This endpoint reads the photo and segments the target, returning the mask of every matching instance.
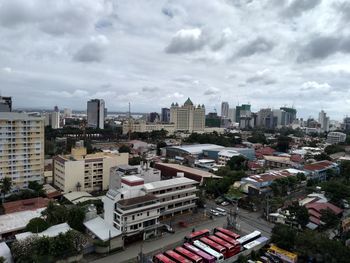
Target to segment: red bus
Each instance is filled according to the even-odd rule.
[[[210,231],[208,229],[205,229],[197,231],[185,236],[185,241],[188,242],[194,242],[192,241],[202,238],[200,237],[205,237],[210,235]]]
[[[169,250],[164,253],[164,254],[169,258],[177,263],[191,263],[191,261],[190,261],[181,255],[171,250]]]
[[[240,251],[240,246],[236,246],[216,236],[212,235],[207,238],[217,243],[222,246],[224,246],[227,250],[227,257],[231,257],[239,253]]]
[[[204,238],[200,238],[200,241],[207,245],[219,253],[223,254],[226,260],[227,257],[228,259],[227,250],[224,246],[223,246],[211,240],[206,237],[202,237]]]
[[[178,247],[174,249],[175,251],[176,252],[181,255],[190,260],[191,262],[196,263],[203,263],[203,258],[198,255],[182,247]]]
[[[207,253],[192,245],[188,243],[184,243],[183,246],[186,249],[196,254],[201,257],[202,257],[204,263],[215,263],[216,260],[215,257]]]
[[[237,247],[241,248],[241,244],[236,240],[220,232],[216,232],[215,235],[216,236],[225,241],[229,243],[230,243],[236,247]]]
[[[177,263],[175,262],[164,255],[162,254],[158,254],[153,257],[153,262],[156,263]]]
[[[240,235],[224,228],[218,227],[216,228],[214,228],[214,233],[219,231],[220,232],[224,234],[233,238],[233,239],[237,239],[240,238]]]

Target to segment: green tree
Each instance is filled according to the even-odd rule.
[[[68,210],[67,221],[70,226],[74,229],[82,232],[85,228],[83,224],[85,217],[85,209],[82,207],[74,206],[76,207],[73,207]]]
[[[26,231],[28,231],[34,233],[39,233],[49,228],[49,224],[43,219],[38,217],[30,220],[28,224],[26,226]]]
[[[336,214],[331,210],[327,208],[328,209],[325,209],[321,210],[321,221],[325,223],[325,228],[331,228],[336,227],[339,223],[340,221]]]
[[[6,263],[5,260],[5,258],[1,256],[0,257],[0,263]]]
[[[296,240],[296,231],[292,228],[286,225],[277,224],[272,230],[271,242],[276,244],[277,246],[287,250],[292,250],[294,247]]]
[[[136,156],[129,159],[129,165],[140,165],[140,164],[142,160],[142,158],[138,156]]]
[[[247,170],[247,160],[244,156],[240,155],[239,156],[235,156],[231,157],[231,158],[227,163],[231,170],[239,171],[240,170]]]
[[[157,155],[161,155],[161,148],[163,148],[167,146],[167,144],[163,141],[161,141],[157,143]]]
[[[299,225],[304,228],[307,224],[309,221],[309,214],[307,208],[304,207],[299,205],[298,202],[294,202],[291,206],[288,207],[288,210],[290,214],[289,219],[289,220],[294,221]]]
[[[277,138],[277,142],[276,149],[281,152],[286,152],[288,151],[290,147],[290,143],[292,139],[290,137],[286,136],[280,136]]]
[[[36,193],[41,196],[45,194],[43,189],[43,185],[38,183],[37,181],[30,181],[28,184],[28,188],[32,190]]]
[[[118,151],[121,153],[130,153],[131,151],[130,147],[126,145],[122,145],[120,146]]]
[[[3,197],[3,201],[4,201],[5,195],[11,190],[12,182],[11,178],[7,177],[4,177],[4,178],[0,180],[0,189]]]
[[[43,211],[42,210],[42,215],[46,218],[46,222],[47,222],[51,225],[55,225],[61,223],[66,222],[67,216],[67,210],[64,206],[56,204],[52,201],[51,200],[48,204],[47,208]]]

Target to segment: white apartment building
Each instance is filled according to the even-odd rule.
[[[122,128],[123,130],[123,134],[127,134],[129,131],[134,132],[147,132],[164,130],[168,132],[168,134],[173,134],[175,131],[175,126],[174,124],[162,123],[146,123],[148,122],[142,120],[138,121],[135,121],[131,120],[129,124],[129,121],[124,121],[123,124]]]
[[[327,136],[327,143],[334,144],[339,144],[337,143],[345,142],[346,140],[346,135],[345,133],[337,132],[329,132]]]
[[[234,156],[238,156],[242,155],[238,152],[234,150],[225,149],[225,150],[220,151],[218,154],[218,164],[221,165],[226,165],[229,160]]]
[[[171,179],[144,184],[144,179],[134,175],[126,176],[121,179],[121,188],[117,189],[110,189],[103,200],[104,204],[104,218],[107,223],[122,231],[125,236],[133,236],[139,234],[143,234],[143,238],[146,239],[151,235],[155,235],[161,225],[159,220],[165,217],[187,212],[191,211],[196,205],[196,194],[197,190],[196,186],[199,182],[183,177],[179,177]]]
[[[205,125],[205,109],[204,105],[194,106],[193,102],[192,102],[189,97],[181,108],[177,103],[172,103],[170,110],[170,122],[175,124],[175,130],[178,131],[198,132],[204,131]]]
[[[326,111],[325,113],[322,109],[321,112],[320,111],[318,121],[321,125],[321,131],[323,132],[327,132],[329,131],[330,121],[329,117],[327,117]]]
[[[29,181],[37,181],[41,183],[43,182],[44,167],[44,119],[40,117],[34,117],[23,113],[7,112],[0,112],[0,179],[6,177],[10,177],[12,181],[13,190],[24,188],[28,186]]]
[[[86,148],[81,145],[77,145],[77,147],[73,148],[70,155],[61,155],[54,157],[53,162],[54,165],[53,170],[53,177],[54,185],[64,192],[75,191],[83,191],[104,190],[108,189],[111,167],[128,163],[128,153],[123,153],[117,154],[101,152],[93,154],[86,154]]]

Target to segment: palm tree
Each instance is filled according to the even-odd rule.
[[[12,184],[11,178],[7,177],[4,177],[0,182],[0,192],[1,190],[3,200],[2,200],[4,203],[5,195],[11,190],[11,186]]]

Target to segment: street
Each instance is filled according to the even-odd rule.
[[[191,232],[193,227],[197,230],[204,228],[212,229],[219,226],[222,227],[227,225],[227,216],[214,216],[213,219],[204,223],[184,228],[177,229],[175,234],[165,233],[163,237],[156,240],[133,243],[125,248],[125,250],[94,261],[96,263],[107,263],[126,262],[136,257],[141,250],[141,245],[143,253],[147,254],[159,249],[164,248],[172,244],[182,241],[185,235]],[[256,212],[251,212],[243,209],[239,209],[237,219],[237,227],[240,233],[249,233],[255,230],[261,231],[263,236],[270,237],[273,224],[270,223],[260,218],[260,214]],[[207,209],[214,208],[214,204],[208,204]],[[230,208],[220,207],[229,212]]]

